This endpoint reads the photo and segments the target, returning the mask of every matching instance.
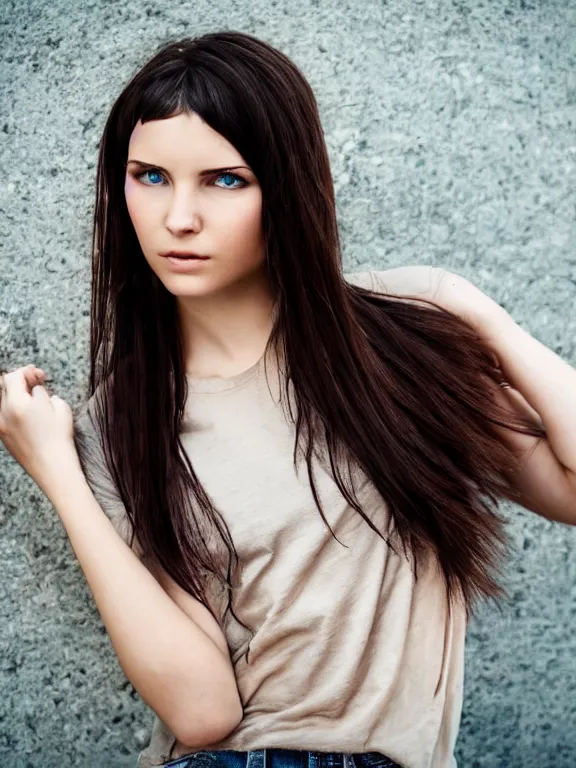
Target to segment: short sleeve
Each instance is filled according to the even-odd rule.
[[[374,272],[370,271],[364,272],[347,273],[343,275],[346,282],[357,287],[372,291],[376,290],[374,275]]]
[[[77,414],[75,420],[75,440],[80,459],[86,479],[96,499],[113,524],[116,530],[126,543],[130,545],[132,529],[125,507],[121,500],[116,486],[107,465],[99,432],[89,402]],[[137,552],[138,548],[135,540],[132,548]]]

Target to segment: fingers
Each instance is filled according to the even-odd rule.
[[[38,401],[50,403],[51,401],[51,397],[47,390],[44,386],[38,384],[32,387],[31,395],[34,399]]]
[[[17,400],[27,395],[32,395],[35,387],[43,388],[42,386],[46,380],[46,375],[43,370],[33,365],[29,365],[14,370],[4,374],[0,378],[0,408],[3,401],[9,398],[12,400]]]
[[[59,413],[60,412],[68,412],[69,407],[65,400],[55,395],[51,396],[51,403],[53,407],[55,412]]]
[[[30,391],[34,388],[33,387],[44,382],[45,378],[44,372],[40,369],[32,365],[22,368],[22,374],[25,381]]]
[[[30,428],[34,429],[39,427],[46,420],[54,417],[56,411],[66,410],[67,407],[63,400],[61,407],[57,405],[44,385],[47,380],[46,375],[42,369],[30,365],[12,371],[0,376],[0,439],[12,453],[16,455],[9,444],[14,446]],[[62,417],[68,417],[67,411],[62,413]]]

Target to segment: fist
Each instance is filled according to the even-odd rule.
[[[63,464],[62,460],[76,454],[73,436],[73,418],[71,408],[60,398],[49,394],[44,385],[46,377],[44,372],[33,364],[4,374],[0,379],[0,438],[7,449],[38,484],[42,487],[54,472],[59,472]]]

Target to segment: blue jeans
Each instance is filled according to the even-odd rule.
[[[402,768],[398,764],[381,754],[375,752],[354,754],[332,753],[278,749],[265,749],[245,752],[233,751],[200,751],[190,755],[181,757],[164,764],[162,768]]]

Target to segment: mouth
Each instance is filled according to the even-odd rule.
[[[183,252],[171,251],[169,252],[161,253],[160,255],[165,258],[172,260],[182,261],[203,260],[207,260],[210,258],[208,256],[204,256],[191,252]]]

